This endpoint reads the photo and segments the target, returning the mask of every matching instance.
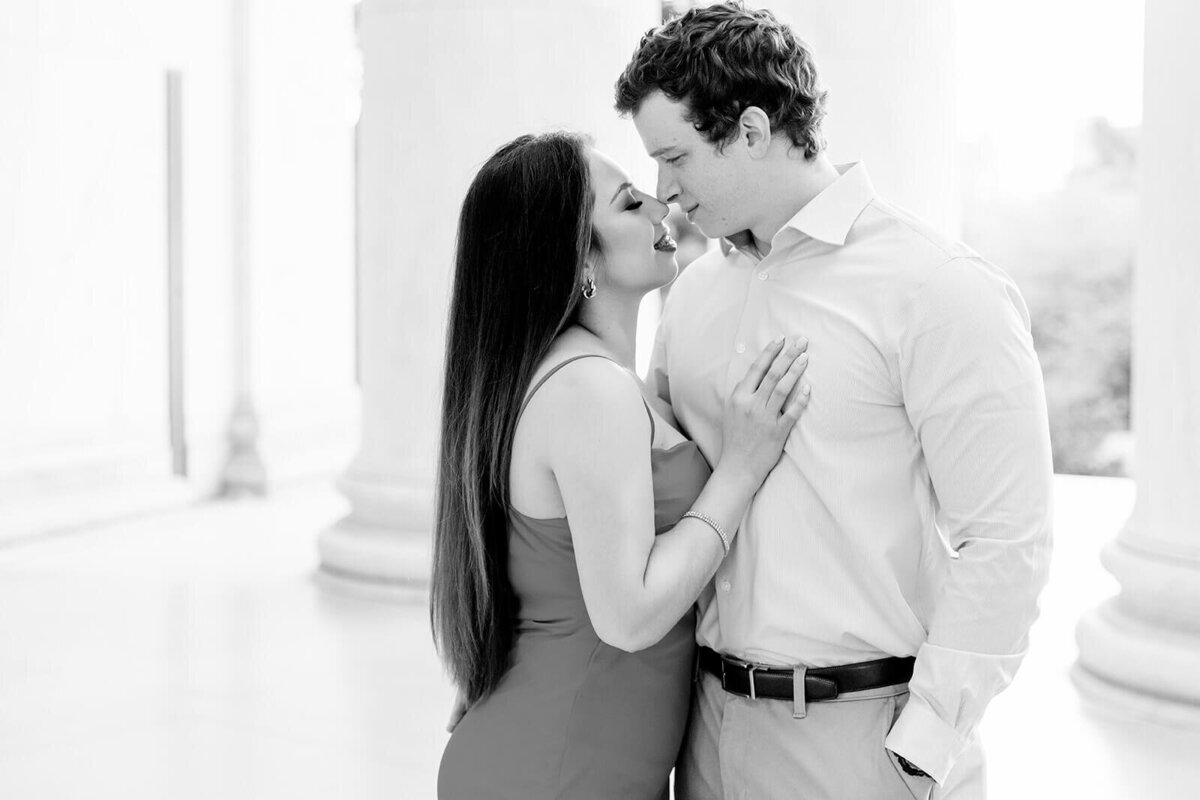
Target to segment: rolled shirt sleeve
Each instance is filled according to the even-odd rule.
[[[1032,343],[1028,311],[1013,282],[1001,271],[976,257],[959,257],[943,263],[913,292],[906,324],[898,340],[899,372],[906,412],[920,442],[934,495],[938,531],[953,552],[929,621],[927,641],[919,648],[907,705],[886,739],[888,748],[913,762],[941,784],[972,737],[989,701],[1011,682],[1027,648],[1029,629],[1038,614],[1037,599],[1048,578],[1052,506],[1052,465],[1042,374]]]

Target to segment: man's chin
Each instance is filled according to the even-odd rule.
[[[726,231],[714,225],[710,222],[697,221],[693,221],[693,225],[706,237],[710,239],[719,239],[723,238],[727,235]]]
[[[725,227],[710,227],[703,224],[696,224],[703,235],[709,239],[718,240],[724,239],[731,235],[737,233],[737,231],[729,230]]]
[[[708,209],[697,209],[701,212],[696,219],[689,217],[689,221],[707,238],[718,240],[737,233],[742,229],[735,226],[731,220],[723,216],[706,213]]]

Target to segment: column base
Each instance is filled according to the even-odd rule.
[[[1076,662],[1070,673],[1071,680],[1082,697],[1089,710],[1109,718],[1120,720],[1134,720],[1178,728],[1200,730],[1200,705],[1184,702],[1177,699],[1152,695],[1111,681],[1092,672],[1081,662]]]
[[[362,452],[337,481],[337,489],[350,501],[351,513],[320,534],[318,540],[320,565],[318,583],[338,593],[375,599],[407,602],[427,596],[432,563],[433,484],[389,468],[369,452]]]
[[[427,607],[429,600],[428,587],[420,587],[380,580],[376,581],[361,575],[342,573],[333,568],[323,564],[314,574],[314,579],[318,586],[330,594],[335,594],[361,600],[377,601],[395,605],[417,605]]]
[[[1129,612],[1121,595],[1109,600],[1080,619],[1076,632],[1080,655],[1071,673],[1072,679],[1090,709],[1107,716],[1144,721],[1177,727],[1200,729],[1200,632],[1184,630],[1150,622]]]
[[[232,454],[223,469],[216,495],[223,498],[262,497],[267,496],[267,480],[265,464],[256,451],[246,450]]]
[[[267,478],[265,465],[258,450],[259,428],[257,414],[251,401],[246,396],[238,399],[231,418],[228,431],[229,455],[221,473],[217,496],[229,498],[250,496],[261,497],[267,494]]]
[[[390,599],[411,599],[428,591],[431,565],[431,543],[429,532],[406,531],[359,522],[352,514],[321,533],[318,540],[321,583],[342,593]]]

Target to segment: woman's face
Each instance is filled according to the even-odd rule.
[[[639,299],[648,292],[671,282],[678,272],[675,257],[675,244],[668,235],[668,230],[664,222],[668,208],[653,196],[634,188],[626,172],[609,158],[593,149],[588,150],[594,196],[592,223],[601,247],[600,258],[596,259],[595,279],[599,291],[629,295]]]

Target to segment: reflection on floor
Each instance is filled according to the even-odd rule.
[[[315,535],[345,510],[337,495],[323,484],[288,490],[268,502],[220,503],[0,549],[0,797],[20,800],[59,798],[185,799],[431,798],[452,695],[431,648],[427,612],[421,600],[391,605],[329,594],[314,582]],[[1133,486],[1125,480],[1058,478],[1059,514],[1054,570],[1028,660],[1013,687],[995,701],[984,726],[992,798],[1200,798],[1200,734],[1107,720],[1084,712],[1066,674],[1075,652],[1071,633],[1077,616],[1116,588],[1097,561],[1098,548],[1112,537],[1132,506]]]

